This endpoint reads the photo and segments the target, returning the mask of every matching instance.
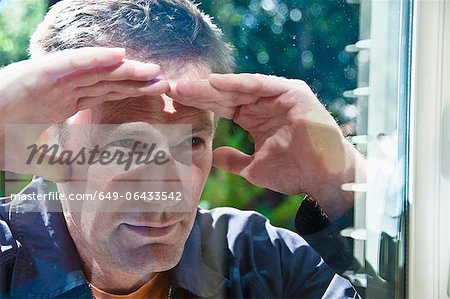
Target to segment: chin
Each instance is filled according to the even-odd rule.
[[[117,252],[119,255],[115,262],[117,266],[121,268],[125,272],[129,272],[134,275],[138,274],[145,275],[155,272],[161,272],[169,270],[175,267],[179,262],[181,258],[184,246],[178,246],[162,244],[149,244],[136,249],[126,250],[126,252]]]

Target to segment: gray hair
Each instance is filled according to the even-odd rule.
[[[232,47],[224,41],[222,31],[211,22],[211,18],[203,12],[191,0],[64,0],[59,2],[52,7],[31,37],[30,46],[30,53],[32,57],[67,49],[72,49],[91,46],[116,47],[124,47],[130,57],[143,61],[149,61],[161,65],[163,71],[175,66],[182,67],[190,64],[199,66],[204,64],[214,73],[228,73],[232,71],[235,64],[232,53]],[[61,142],[65,139],[67,128],[66,122],[55,125]],[[218,118],[216,114],[214,123],[217,124]]]
[[[231,47],[223,39],[222,32],[211,21],[210,17],[198,9],[197,5],[189,0],[63,0],[53,6],[32,36],[30,46],[30,55],[36,56],[61,50],[92,46],[115,47],[124,47],[133,58],[160,64],[163,68],[174,64],[180,66],[188,64],[203,64],[209,67],[213,72],[222,73],[231,72],[234,66]]]

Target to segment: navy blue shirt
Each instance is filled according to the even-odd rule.
[[[347,280],[336,274],[308,244],[297,234],[288,230],[272,226],[267,219],[258,213],[228,208],[219,208],[211,210],[199,210],[192,230],[187,240],[179,265],[168,271],[171,288],[171,297],[206,298],[359,298],[355,290]],[[25,201],[0,204],[0,298],[93,298],[81,267],[81,262],[69,233],[62,212],[53,212],[56,207],[49,208],[48,204],[59,205],[59,202],[37,201]],[[23,192],[28,193],[41,193],[46,192],[42,179],[36,179]],[[37,209],[36,204],[41,212],[28,212]]]

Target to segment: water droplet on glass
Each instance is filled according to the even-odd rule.
[[[262,64],[265,64],[269,62],[269,56],[267,52],[265,51],[260,51],[262,52],[258,53],[257,58],[258,62]]]
[[[295,22],[296,22],[300,21],[302,17],[302,13],[299,9],[295,8],[296,9],[291,10],[290,15],[290,19]]]

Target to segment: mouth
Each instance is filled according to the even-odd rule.
[[[121,224],[125,229],[137,235],[142,237],[153,238],[160,238],[165,236],[171,233],[176,227],[179,223],[180,222],[174,222],[176,223],[171,222],[173,223],[166,223],[168,224],[160,223],[148,225],[133,225],[126,223]]]

